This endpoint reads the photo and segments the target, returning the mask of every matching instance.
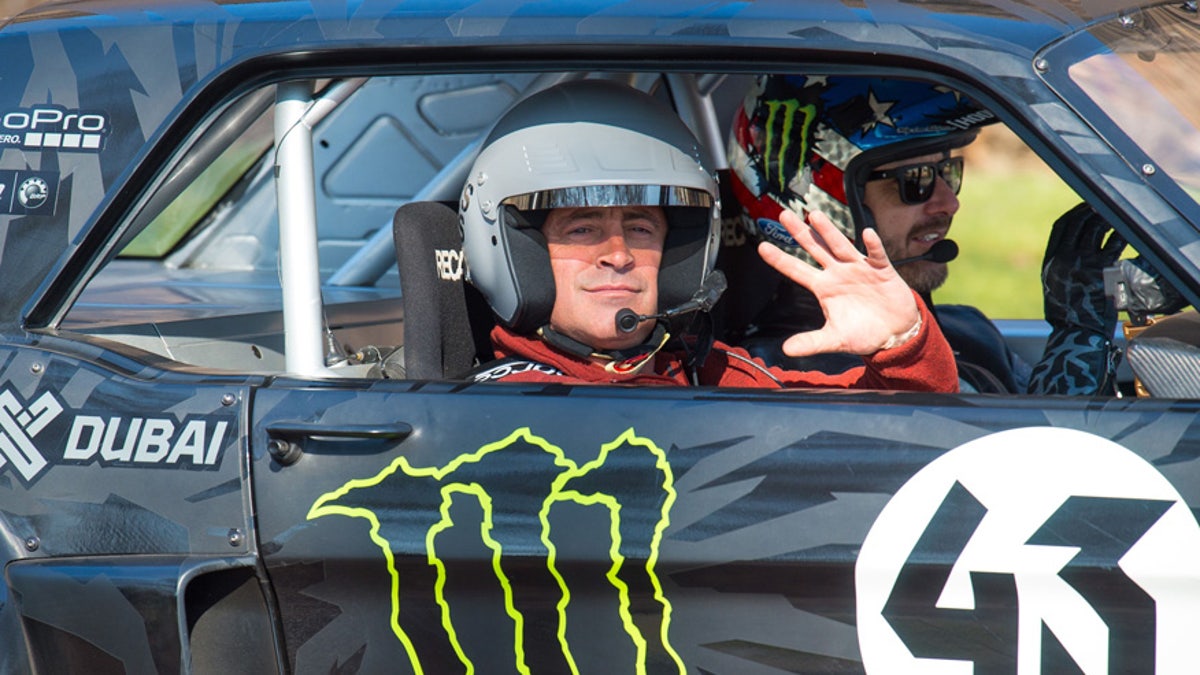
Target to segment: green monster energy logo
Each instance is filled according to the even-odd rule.
[[[367,519],[372,541],[382,550],[391,579],[391,628],[405,649],[414,673],[425,673],[436,664],[461,663],[466,674],[476,670],[458,636],[446,592],[448,575],[446,562],[437,553],[438,536],[456,526],[450,508],[457,499],[476,500],[484,515],[479,527],[480,540],[491,552],[491,570],[503,594],[505,612],[512,622],[515,665],[518,672],[579,672],[568,639],[568,610],[573,597],[567,580],[559,570],[557,550],[551,532],[551,512],[564,501],[607,510],[610,564],[604,576],[617,594],[619,619],[636,653],[636,673],[669,670],[683,673],[686,667],[667,639],[672,608],[655,573],[660,544],[676,496],[671,468],[662,449],[630,428],[605,445],[594,460],[578,466],[561,449],[524,428],[440,467],[413,467],[403,455],[373,477],[353,480],[316,500],[308,514],[309,520],[333,514]],[[440,622],[443,636],[427,630]],[[533,638],[531,631],[542,631],[542,639]],[[554,629],[553,638],[547,639],[546,627]],[[644,557],[644,566],[630,562]]]
[[[811,125],[816,118],[817,108],[812,104],[802,104],[796,98],[787,100],[769,100],[764,102],[767,109],[767,116],[764,127],[763,158],[767,165],[765,173],[769,177],[773,176],[776,190],[781,192],[788,187],[790,180],[789,171],[795,172],[808,152]],[[801,126],[801,133],[797,135],[792,132],[797,123]],[[799,145],[793,144],[793,138],[800,138]]]

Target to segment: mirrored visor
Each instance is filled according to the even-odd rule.
[[[564,208],[630,206],[660,206],[665,207],[678,206],[710,208],[713,203],[713,196],[704,190],[678,186],[646,185],[592,185],[553,189],[512,196],[502,201],[503,205],[512,206],[521,211],[542,210]]]

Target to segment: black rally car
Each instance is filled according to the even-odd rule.
[[[411,336],[433,332],[397,272],[392,216],[407,204],[456,203],[479,140],[501,112],[530,93],[568,78],[617,78],[669,101],[722,167],[730,118],[756,74],[806,72],[928,81],[969,95],[1118,230],[1188,304],[1200,297],[1200,120],[1193,78],[1200,61],[1200,22],[1194,1],[1126,8],[1119,2],[677,2],[365,1],[143,3],[102,1],[47,5],[0,28],[0,554],[0,668],[3,672],[824,673],[1190,673],[1200,664],[1200,524],[1198,332],[1192,311],[1162,318],[1126,343],[1120,397],[542,386],[468,382],[419,351]],[[1048,329],[1041,321],[997,321],[1011,347],[1036,362]],[[424,250],[444,279],[462,280],[460,251]]]

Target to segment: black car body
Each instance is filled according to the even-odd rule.
[[[1193,304],[1200,295],[1200,126],[1185,75],[1199,62],[1200,24],[1194,1],[1128,9],[1115,2],[521,2],[125,2],[96,0],[31,10],[0,29],[0,533],[6,580],[0,596],[0,670],[7,672],[209,672],[1184,673],[1200,662],[1191,630],[1200,614],[1200,406],[1185,320],[1166,367],[1138,375],[1183,383],[1166,395],[1107,398],[513,385],[375,376],[370,353],[401,344],[404,310],[389,237],[392,213],[405,201],[456,201],[467,159],[492,121],[523,93],[565,77],[615,76],[668,97],[718,156],[739,83],[759,73],[806,71],[934,79],[978,99],[1130,241]],[[1013,346],[1036,354],[1044,325],[1006,325]],[[134,236],[166,228],[178,234],[143,246]]]

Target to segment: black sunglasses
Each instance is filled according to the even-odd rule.
[[[920,204],[928,201],[933,195],[936,179],[939,175],[947,184],[954,194],[958,194],[962,184],[964,162],[961,156],[947,158],[937,162],[916,163],[883,170],[873,171],[867,177],[867,181],[896,178],[901,200],[907,204]]]

